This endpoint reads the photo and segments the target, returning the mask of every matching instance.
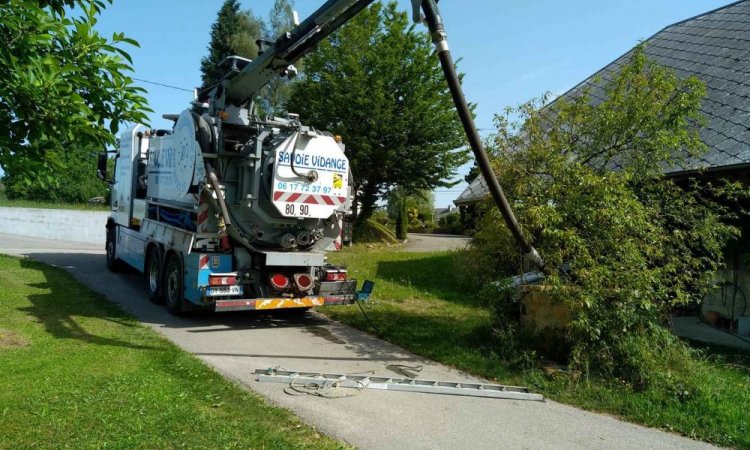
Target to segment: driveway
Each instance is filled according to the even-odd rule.
[[[464,248],[470,243],[471,237],[457,235],[433,234],[410,233],[407,235],[408,241],[404,247],[404,251],[411,252],[427,252],[436,251],[455,250]]]
[[[553,402],[534,402],[368,390],[355,397],[336,399],[285,395],[282,384],[256,382],[253,373],[254,369],[278,367],[290,370],[343,373],[360,373],[370,371],[382,375],[394,375],[385,368],[390,364],[425,365],[421,378],[451,381],[476,381],[476,379],[442,365],[426,360],[371,336],[313,314],[297,319],[257,314],[222,314],[185,318],[174,317],[147,301],[143,278],[136,274],[113,274],[106,271],[102,245],[75,244],[0,234],[0,253],[23,255],[65,268],[84,283],[119,304],[145,324],[215,368],[219,372],[257,392],[275,404],[288,408],[322,432],[361,448],[370,449],[412,448],[489,449],[507,448],[552,449],[610,449],[654,448],[663,449],[710,448],[709,445],[656,430],[646,428]]]

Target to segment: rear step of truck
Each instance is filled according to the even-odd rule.
[[[215,301],[215,312],[230,311],[255,310],[266,310],[315,307],[352,304],[356,301],[367,301],[374,287],[374,283],[368,280],[364,282],[361,290],[355,292],[356,286],[356,280],[346,280],[351,290],[345,293],[339,292],[315,296],[307,296],[299,298],[269,298],[247,299],[227,299]]]
[[[270,298],[248,299],[237,299],[215,300],[215,312],[231,311],[254,310],[266,310],[296,308],[305,308],[323,306],[351,304],[355,301],[355,295],[349,294],[350,295],[330,296],[308,296],[300,298]]]

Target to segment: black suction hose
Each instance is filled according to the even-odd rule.
[[[481,172],[486,182],[490,192],[512,234],[524,253],[525,257],[537,266],[539,270],[545,273],[550,273],[543,260],[534,247],[527,241],[492,168],[489,159],[475,125],[474,121],[463,92],[447,42],[447,36],[435,0],[423,0],[421,4],[430,33],[455,105],[469,142]]]

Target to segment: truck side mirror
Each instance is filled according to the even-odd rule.
[[[106,152],[98,154],[97,177],[105,182],[107,178],[107,165],[108,157]]]

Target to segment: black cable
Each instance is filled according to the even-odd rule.
[[[383,334],[381,330],[376,326],[365,311],[362,305],[362,301],[361,301],[357,298],[355,293],[355,301],[359,307],[363,315],[367,321],[369,325],[373,328],[378,336],[382,336]]]
[[[362,306],[362,301],[359,300],[356,293],[356,282],[352,284],[349,282],[349,294],[353,295],[354,299],[363,315],[368,323],[374,330],[378,336],[382,336],[383,334],[382,332],[373,322]]]
[[[489,158],[485,150],[480,136],[476,128],[471,111],[464,95],[462,89],[448,45],[444,28],[435,0],[423,0],[421,5],[425,14],[428,27],[434,44],[449,88],[460,119],[481,172],[488,186],[490,192],[512,234],[525,253],[525,257],[530,260],[543,272],[549,274],[549,270],[535,249],[524,236],[520,226],[491,166]]]
[[[131,79],[145,83],[156,85],[182,91],[193,92],[193,90],[179,87],[165,84],[151,81],[143,79],[132,77],[131,78]]]

